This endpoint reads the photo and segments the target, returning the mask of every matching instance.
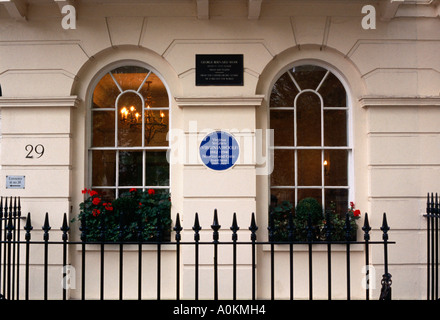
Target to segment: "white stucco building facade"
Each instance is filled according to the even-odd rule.
[[[212,239],[212,213],[218,209],[220,224],[228,229],[235,211],[242,236],[247,239],[251,213],[255,212],[261,239],[267,239],[268,209],[272,196],[297,203],[304,197],[315,197],[325,208],[333,200],[343,207],[353,201],[362,214],[368,211],[373,239],[381,239],[382,214],[386,211],[390,230],[389,266],[393,277],[393,299],[425,299],[426,293],[426,193],[439,191],[440,167],[440,57],[440,3],[436,1],[292,0],[190,0],[100,1],[10,0],[0,2],[0,65],[1,155],[0,188],[2,197],[21,196],[22,213],[31,212],[35,228],[42,224],[47,211],[53,226],[61,225],[64,212],[72,219],[78,215],[84,187],[109,192],[114,196],[131,187],[170,190],[173,223],[178,212],[181,219],[183,239],[193,239],[194,213],[199,213],[202,239]],[[167,130],[136,145],[118,139],[120,106],[104,99],[120,95],[127,90],[148,104],[147,95],[151,92],[153,111],[164,112]],[[219,171],[208,169],[199,158],[200,141],[213,129],[233,133],[241,147],[238,162],[229,170]],[[196,55],[236,55],[243,58],[242,82],[219,85],[196,84]],[[268,279],[264,272],[270,268],[268,247],[260,247],[257,260],[259,298],[269,298]],[[353,245],[353,298],[364,298],[361,286],[364,247]],[[193,261],[182,259],[181,297],[193,298]],[[371,251],[371,262],[377,269],[376,289],[372,290],[372,298],[379,295],[383,249]],[[175,274],[175,249],[169,248],[163,250],[163,274]],[[123,155],[137,157],[130,166],[140,168],[140,180],[126,176],[121,166]],[[285,263],[279,263],[275,295],[280,298],[289,296],[283,279]],[[240,256],[239,278],[250,282],[250,258],[244,251]],[[303,92],[318,95],[316,114],[301,111],[310,101],[300,102]],[[294,98],[280,103],[274,96],[282,78]],[[201,278],[211,282],[211,253],[203,252]],[[6,188],[6,176],[25,176],[25,188]],[[174,299],[174,278],[166,277],[162,284],[164,298]],[[67,30],[61,23],[71,11],[61,12],[65,5],[72,5],[76,13]],[[306,249],[298,251],[297,268],[307,270]],[[150,167],[165,168],[167,177],[147,176]],[[73,249],[69,253],[69,262],[80,270],[79,253]],[[315,297],[325,297],[326,291],[317,275]],[[341,247],[334,270],[344,267],[344,251]],[[220,272],[222,277],[229,277],[230,262],[226,258]],[[307,298],[307,289],[302,294],[301,270],[297,279],[299,297]],[[284,249],[276,251],[278,262],[288,258]],[[275,152],[271,155],[269,132],[273,129]],[[129,83],[131,75],[143,75],[136,85]],[[229,287],[220,289],[220,298],[229,298]],[[157,251],[148,248],[145,259],[154,258]],[[317,142],[302,142],[312,138],[314,132],[320,132]],[[304,119],[320,118],[316,128]],[[244,289],[237,295],[246,300],[250,293]],[[71,237],[79,239],[79,232],[72,227]],[[211,298],[211,292],[201,290],[201,297]],[[70,298],[79,298],[79,292],[71,289]],[[89,248],[90,261],[94,261],[95,249]],[[325,170],[340,172],[332,178]],[[151,83],[151,91],[138,90]],[[37,276],[39,270],[37,261],[33,270]],[[99,291],[90,290],[90,298]],[[345,293],[335,291],[336,298]],[[59,228],[53,227],[54,238]],[[289,82],[289,74],[297,81]]]

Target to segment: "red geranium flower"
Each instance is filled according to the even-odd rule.
[[[361,214],[360,210],[356,209],[358,210],[354,210],[353,213],[354,217],[357,217],[361,215]]]
[[[128,191],[131,192],[135,192],[138,190],[136,188],[132,188]]]
[[[101,201],[101,199],[99,198],[94,198],[92,201],[92,202],[94,205],[98,205]]]
[[[150,195],[154,195],[155,194],[155,190],[153,189],[148,189],[148,194]]]
[[[86,194],[88,191],[88,189],[86,188],[82,190],[82,194]]]
[[[98,195],[98,192],[93,190],[89,190],[89,195],[92,196]]]
[[[111,203],[103,203],[104,206],[106,210],[111,211],[113,211],[113,208]]]
[[[92,213],[94,217],[96,217],[101,213],[99,209],[93,209]]]

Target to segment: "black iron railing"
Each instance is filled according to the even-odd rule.
[[[301,245],[307,248],[305,253],[308,260],[308,299],[314,299],[313,281],[315,276],[313,268],[314,246],[317,242],[310,237],[304,241],[294,240],[295,227],[289,218],[289,237],[284,241],[273,241],[274,225],[269,226],[269,241],[257,241],[258,228],[254,213],[250,217],[248,240],[238,240],[239,229],[235,212],[230,229],[230,241],[220,241],[219,233],[226,230],[221,228],[216,209],[210,229],[202,229],[196,212],[192,229],[193,241],[182,241],[183,230],[178,213],[175,222],[172,241],[162,241],[163,230],[157,229],[156,238],[147,242],[140,236],[139,241],[117,242],[96,241],[92,243],[99,248],[99,266],[95,263],[94,268],[99,267],[99,294],[98,299],[106,299],[109,289],[105,286],[104,277],[107,264],[117,264],[119,269],[118,290],[118,298],[124,300],[124,258],[126,245],[137,247],[138,260],[137,271],[137,299],[144,299],[142,285],[143,269],[142,258],[144,245],[156,246],[156,299],[162,299],[162,249],[170,246],[175,248],[175,300],[181,299],[181,281],[182,247],[187,246],[193,249],[192,253],[194,272],[194,295],[192,299],[199,300],[200,278],[200,248],[207,245],[213,249],[213,258],[212,262],[213,282],[211,286],[214,300],[219,299],[219,282],[228,280],[219,278],[219,246],[230,246],[232,257],[232,300],[237,299],[238,282],[237,275],[237,258],[239,246],[247,246],[250,251],[251,277],[250,286],[252,300],[259,298],[257,281],[257,246],[269,247],[270,268],[266,271],[260,268],[258,272],[270,272],[270,299],[276,299],[276,247],[285,247],[289,258],[289,274],[282,276],[288,280],[290,299],[295,299],[294,284],[294,246]],[[71,246],[79,247],[81,270],[86,270],[87,266],[86,246],[88,246],[86,222],[81,227],[81,240],[76,241],[69,238],[71,232],[66,213],[58,232],[59,240],[54,240],[50,237],[53,232],[47,212],[41,230],[34,230],[30,214],[23,218],[21,212],[20,198],[2,198],[0,204],[0,290],[1,298],[10,300],[29,299],[30,284],[37,281],[43,295],[37,299],[49,299],[50,279],[49,275],[50,261],[57,260],[64,268],[69,266],[68,251]],[[326,246],[327,260],[327,299],[332,299],[333,292],[332,281],[332,251],[334,247],[345,246],[346,273],[345,277],[346,299],[351,299],[351,261],[352,245],[364,245],[363,255],[366,272],[365,300],[369,300],[371,296],[369,282],[370,250],[371,246],[383,246],[384,270],[381,293],[379,299],[391,299],[391,275],[388,268],[388,245],[394,242],[389,242],[388,235],[389,229],[385,213],[383,216],[381,241],[372,241],[370,237],[371,229],[366,213],[362,227],[363,241],[352,241],[348,231],[346,241],[331,241],[331,231],[327,231],[327,238],[318,242]],[[30,268],[32,264],[30,259],[34,251],[42,252],[42,278],[31,280]],[[81,272],[80,287],[80,299],[86,299],[86,293],[89,285],[87,272]],[[105,249],[107,245],[118,246],[118,260],[105,258]],[[212,241],[202,241],[200,236],[202,231],[212,231]],[[55,257],[49,255],[49,248],[55,246],[62,248]],[[67,286],[63,286],[62,294],[56,299],[68,299]],[[42,240],[33,240],[32,236],[35,231],[42,232]],[[36,245],[43,250],[35,250]],[[240,236],[244,235],[242,229]],[[20,292],[21,287],[25,292]]]
[[[425,217],[427,218],[427,300],[439,300],[439,295],[438,291],[439,287],[439,277],[438,273],[439,269],[439,261],[438,257],[439,251],[439,228],[440,206],[438,195],[433,193],[427,195],[427,204]]]

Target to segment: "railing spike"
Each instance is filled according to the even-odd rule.
[[[31,232],[33,229],[32,225],[31,224],[31,216],[30,212],[29,212],[26,219],[26,223],[24,227],[24,229],[26,232],[25,236],[25,240],[30,240],[31,236]]]
[[[258,227],[256,223],[254,211],[251,216],[251,223],[249,229],[251,232],[251,240],[254,241],[256,240],[256,232],[258,229]]]
[[[176,233],[175,238],[176,241],[180,241],[181,240],[181,236],[180,233],[183,229],[180,222],[180,217],[178,212],[176,216],[176,221],[175,225],[173,229]]]
[[[230,229],[233,233],[232,235],[232,239],[233,241],[237,241],[237,233],[240,228],[239,227],[237,221],[236,214],[234,211],[233,216],[232,227],[231,225]]]
[[[221,227],[221,225],[219,223],[218,218],[217,209],[214,210],[214,214],[213,225],[212,223],[211,227],[214,231],[214,240],[218,240],[218,231]]]
[[[5,225],[7,219],[7,224],[5,228],[8,231],[6,237],[8,241],[12,240],[12,235],[14,228],[13,220],[12,216],[12,212],[10,209],[9,214],[9,216],[6,215],[5,218]]]
[[[383,216],[383,220],[382,227],[380,229],[382,230],[383,234],[383,238],[384,240],[388,240],[388,234],[387,234],[390,229],[388,225],[387,220],[386,213],[384,213]]]
[[[177,213],[176,217],[176,221],[175,225],[173,229],[174,231],[178,232],[182,231],[183,228],[181,226],[179,213]]]
[[[430,213],[430,203],[429,198],[430,200],[429,193],[427,193],[426,209],[426,212],[428,216]]]
[[[8,206],[7,202],[8,203],[7,199],[9,198],[5,197],[4,210],[4,216],[6,220],[8,217]]]
[[[71,228],[69,228],[67,220],[67,215],[68,214],[64,213],[62,226],[61,226],[60,230],[64,232],[70,231],[68,230]]]
[[[67,219],[67,215],[68,214],[64,213],[63,221],[62,225],[60,229],[63,233],[62,238],[63,241],[67,240],[67,234],[70,229],[70,227],[68,225]]]
[[[437,215],[439,214],[439,206],[438,195],[436,192],[435,199],[435,203],[434,214]]]
[[[194,226],[191,228],[195,231],[194,238],[196,241],[199,241],[200,237],[199,235],[199,231],[202,229],[199,223],[198,213],[196,211],[195,216]]]
[[[17,215],[17,197],[14,197],[13,206],[13,214],[15,218]]]
[[[230,227],[231,231],[236,232],[240,229],[237,222],[236,211],[235,213],[234,211],[233,216],[232,226]]]
[[[364,232],[364,240],[368,241],[370,238],[369,232],[371,231],[370,223],[369,225],[368,213],[365,213],[364,224],[362,228],[362,229]]]
[[[20,219],[21,215],[21,199],[22,198],[18,197],[17,211],[17,215]]]
[[[48,240],[49,238],[49,232],[51,228],[49,224],[49,219],[47,211],[46,213],[44,223],[42,229],[44,232],[43,238],[44,240]]]
[[[199,221],[198,214],[196,211],[195,216],[194,225],[192,229],[195,231],[200,231],[201,229],[201,227]]]

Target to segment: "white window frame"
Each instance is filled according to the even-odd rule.
[[[166,82],[160,74],[155,69],[148,65],[140,62],[127,60],[112,64],[108,66],[96,75],[95,79],[90,87],[90,92],[88,102],[88,115],[87,128],[88,146],[87,150],[88,164],[88,187],[94,190],[115,190],[115,198],[119,197],[121,189],[129,189],[133,188],[140,189],[144,191],[148,189],[156,189],[171,190],[171,166],[169,163],[169,184],[165,186],[158,186],[146,185],[146,151],[163,151],[168,154],[171,145],[165,146],[145,146],[145,137],[142,133],[142,145],[139,147],[128,147],[118,146],[118,103],[119,99],[123,94],[131,92],[140,96],[139,91],[152,72],[161,80],[167,92],[168,98],[168,106],[157,108],[152,107],[148,110],[168,110],[168,130],[170,130],[172,123],[170,90]],[[93,112],[98,112],[101,111],[115,111],[115,145],[111,147],[92,147],[93,117]],[[142,151],[142,185],[119,186],[119,151]],[[95,186],[92,184],[93,168],[93,151],[97,150],[102,151],[116,151],[115,168],[115,186]],[[100,81],[106,74],[110,74],[118,88],[120,92],[116,100],[114,108],[100,108],[93,109],[93,94],[96,87]],[[137,91],[131,89],[127,90],[123,90],[111,73],[112,70],[122,67],[129,67],[131,66],[144,68],[148,70],[148,74],[140,86]],[[142,98],[142,110],[144,115],[145,107],[145,102]],[[145,132],[145,124],[143,120],[141,132]]]
[[[353,141],[352,118],[352,107],[351,94],[348,86],[344,79],[336,70],[329,66],[316,61],[302,61],[292,65],[280,72],[272,85],[270,89],[269,97],[273,90],[274,85],[284,73],[288,72],[288,75],[299,92],[295,97],[294,104],[292,107],[272,107],[269,105],[268,127],[272,129],[270,122],[270,112],[273,110],[290,110],[294,112],[294,119],[295,123],[294,130],[294,146],[272,146],[271,150],[294,150],[294,185],[276,186],[271,185],[270,175],[268,179],[269,187],[269,200],[272,189],[290,189],[294,190],[294,208],[298,203],[298,189],[321,189],[321,205],[325,210],[325,190],[330,189],[347,189],[348,193],[348,202],[355,202],[354,195],[354,154]],[[307,92],[311,92],[315,94],[319,97],[321,104],[321,146],[297,146],[297,127],[296,103],[299,96]],[[321,150],[321,186],[298,186],[298,150]],[[347,146],[324,146],[324,110],[346,110],[347,122]],[[324,167],[324,154],[326,150],[347,150],[347,186],[325,186],[324,182],[325,176]],[[346,92],[346,107],[325,107],[322,96],[318,91],[331,72],[340,81]],[[293,68],[308,65],[317,66],[328,70],[320,82],[316,89],[302,89],[294,78],[292,72]]]

